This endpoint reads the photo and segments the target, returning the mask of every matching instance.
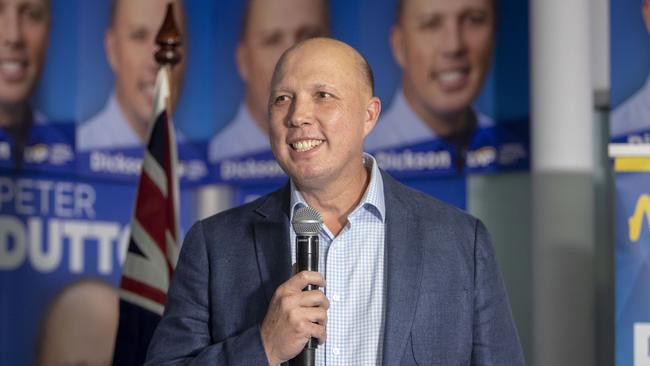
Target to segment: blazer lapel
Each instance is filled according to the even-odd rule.
[[[253,224],[254,240],[260,274],[267,300],[269,303],[278,286],[291,277],[291,263],[288,208],[289,204],[289,186],[288,184],[280,190],[271,195],[254,210],[258,217]]]
[[[416,310],[418,299],[422,273],[422,244],[413,231],[414,216],[400,199],[406,197],[397,197],[394,192],[397,184],[391,177],[384,177],[386,212],[385,272],[386,290],[386,305],[384,325],[383,360],[383,365],[398,365],[403,356]]]

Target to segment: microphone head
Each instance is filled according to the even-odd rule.
[[[298,208],[295,212],[292,219],[292,225],[295,232],[297,236],[314,235],[318,235],[322,227],[323,223],[322,217],[319,212],[315,209],[308,206]]]

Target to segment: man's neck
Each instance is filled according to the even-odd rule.
[[[26,122],[30,117],[31,112],[27,104],[23,103],[18,105],[0,105],[0,128],[6,129],[10,129]]]
[[[147,134],[148,130],[148,126],[147,122],[141,121],[133,110],[129,110],[124,107],[129,105],[129,104],[120,93],[116,91],[116,95],[118,107],[119,108],[127,123],[131,128],[134,133],[143,144],[146,143]]]
[[[461,110],[448,113],[437,113],[427,108],[423,103],[419,102],[418,98],[413,91],[405,87],[403,91],[406,102],[416,115],[441,139],[451,142],[456,142],[463,133],[469,129],[473,118],[473,113],[470,107]]]
[[[363,166],[359,170],[348,179],[339,179],[333,183],[325,185],[321,188],[302,188],[297,186],[307,204],[314,208],[320,212],[327,227],[336,237],[346,224],[348,216],[355,208],[359,203],[364,195],[370,182],[371,172]]]

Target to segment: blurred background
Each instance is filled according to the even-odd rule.
[[[528,365],[650,365],[650,212],[650,148],[650,91],[645,91],[650,67],[650,6],[647,1],[558,0],[380,0],[261,0],[257,1],[143,0],[0,0],[0,365],[106,364],[110,362],[117,319],[117,291],[129,236],[129,228],[152,105],[153,84],[157,68],[152,56],[166,3],[174,3],[176,22],[183,36],[182,62],[174,67],[172,80],[174,115],[180,163],[180,229],[183,234],[194,221],[272,191],[287,181],[270,154],[264,125],[268,84],[276,59],[289,46],[309,37],[329,36],[348,42],[365,56],[375,72],[376,94],[383,102],[382,118],[366,143],[383,168],[403,182],[480,217],[491,232]]]

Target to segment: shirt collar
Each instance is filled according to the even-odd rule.
[[[350,217],[362,208],[365,208],[374,214],[377,218],[383,222],[385,217],[385,204],[384,197],[383,180],[377,163],[373,156],[367,153],[363,153],[363,162],[365,167],[370,170],[370,181],[362,198],[358,206],[351,212]],[[302,195],[295,185],[291,180],[290,185],[291,194],[290,197],[290,222],[293,218],[294,212],[299,208],[308,206]]]

